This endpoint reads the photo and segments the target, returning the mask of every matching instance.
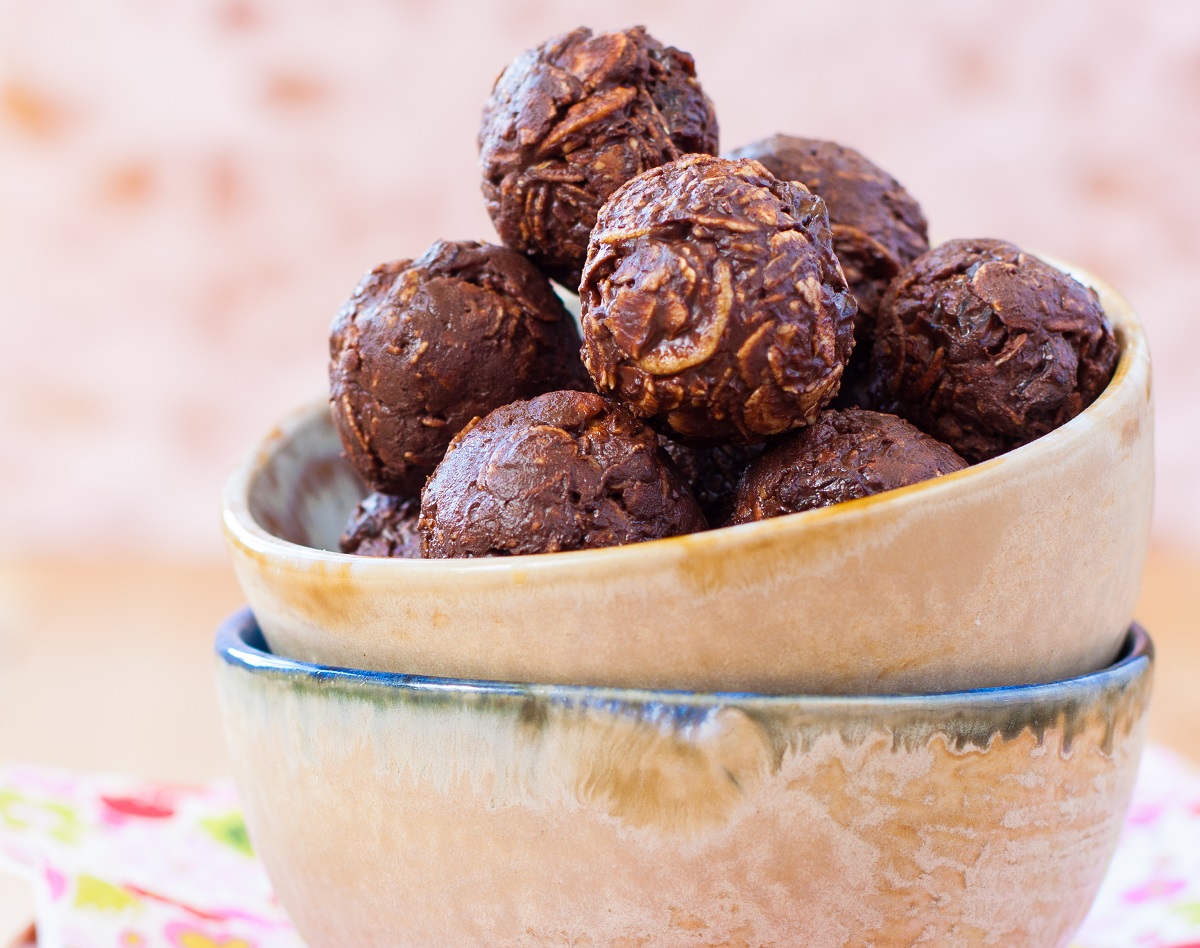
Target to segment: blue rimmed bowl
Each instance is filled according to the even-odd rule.
[[[806,945],[1065,945],[1090,906],[1115,845],[1143,744],[1153,651],[1146,633],[1133,626],[1116,661],[1100,672],[1055,683],[923,696],[770,696],[463,681],[341,669],[280,658],[270,652],[247,610],[229,620],[217,637],[219,693],[234,766],[252,839],[288,912],[309,945]]]

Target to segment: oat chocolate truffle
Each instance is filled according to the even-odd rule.
[[[420,558],[420,535],[418,531],[419,501],[415,498],[403,498],[375,492],[369,495],[357,505],[339,542],[340,552],[366,556],[405,558]]]
[[[694,447],[677,442],[660,435],[660,444],[683,476],[696,499],[710,527],[717,527],[726,523],[732,512],[737,485],[750,463],[762,453],[764,445],[740,445],[736,444]]]
[[[500,76],[484,109],[479,138],[484,198],[497,231],[506,245],[527,254],[542,270],[573,291],[578,287],[590,232],[601,204],[624,182],[642,172],[690,152],[717,153],[718,131],[714,109],[697,82],[692,57],[649,36],[641,26],[598,35],[583,27],[521,54]]]
[[[929,249],[926,220],[919,205],[897,180],[855,150],[833,142],[778,134],[734,151],[732,157],[756,159],[780,180],[800,182],[825,202],[833,237],[833,247],[859,308],[856,320],[856,344],[860,346],[872,336],[879,303],[890,281],[901,269]]]
[[[643,174],[617,191],[597,216],[580,290],[585,362],[596,386],[671,436],[696,444],[754,443],[811,422],[835,394],[853,345],[855,303],[834,253],[824,203],[800,185],[778,180],[756,162],[691,155]]]
[[[1062,272],[1003,240],[951,240],[914,261],[891,285],[881,306],[871,366],[876,405],[882,410],[895,412],[950,445],[972,463],[985,460],[1024,444],[1059,427],[1089,405],[1110,382],[1118,356],[1118,343],[1094,291]]]
[[[350,461],[372,489],[401,496],[417,496],[453,436],[474,417],[514,400],[564,388],[590,387],[579,356],[580,341],[575,325],[547,280],[523,256],[505,248],[480,243],[438,241],[416,260],[380,265],[363,280],[336,317],[331,331],[329,369],[333,418]]]
[[[893,415],[852,408],[842,411],[824,411],[812,425],[790,434],[767,450],[747,470],[737,488],[732,523],[744,523],[826,506],[902,487],[965,468],[967,464],[952,448],[918,430],[908,422]]]
[[[682,478],[661,450],[655,433],[619,406],[594,393],[560,391],[501,407],[459,434],[423,490],[420,524],[424,557],[474,557],[540,553],[613,546],[704,530],[705,520]]]

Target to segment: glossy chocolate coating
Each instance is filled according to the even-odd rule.
[[[339,542],[340,552],[366,556],[406,558],[421,558],[420,535],[418,531],[419,501],[415,498],[407,499],[375,492],[369,495],[357,505]]]
[[[929,436],[898,416],[857,409],[823,412],[812,425],[785,436],[748,467],[737,489],[732,523],[743,523],[830,505],[902,487],[965,468],[967,464],[952,448]]]
[[[651,418],[667,434],[695,444],[754,443],[811,422],[834,395],[852,348],[855,305],[831,246],[831,235],[823,202],[801,186],[776,179],[757,162],[690,155],[637,177],[615,193],[599,214],[580,290],[585,362],[600,393],[611,394],[640,417]]]
[[[419,260],[388,263],[369,273],[337,315],[331,331],[329,372],[333,418],[349,458],[370,488],[399,496],[415,496],[440,460],[451,438],[473,418],[513,400],[563,388],[590,387],[579,357],[579,338],[575,325],[547,280],[523,256],[505,248],[480,243],[437,241]]]
[[[1110,382],[1120,349],[1095,292],[1050,265],[1002,240],[951,240],[917,259],[891,285],[881,307],[871,365],[875,402],[881,410],[896,412],[951,446],[972,463],[987,459],[1026,443],[1061,426],[1089,405]]]
[[[705,519],[680,475],[660,448],[656,434],[620,407],[594,393],[561,391],[501,407],[459,434],[423,490],[420,524],[424,557],[473,557],[539,553],[612,546],[704,530]]]
[[[690,152],[716,153],[718,129],[713,108],[696,79],[692,57],[649,36],[641,26],[624,31],[596,35],[584,27],[553,39],[519,56],[500,76],[484,109],[479,138],[484,198],[496,229],[505,245],[527,254],[545,272],[572,290],[577,288],[597,210],[619,186],[639,173]]]

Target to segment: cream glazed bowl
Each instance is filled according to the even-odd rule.
[[[225,624],[217,638],[219,693],[233,766],[251,837],[281,901],[310,946],[595,945],[1014,946],[1065,946],[1089,909],[1117,840],[1142,750],[1153,649],[1141,629],[1130,629],[1117,660],[1101,672],[1057,683],[924,696],[773,696],[616,689],[453,680],[331,668],[272,656],[249,611]]]
[[[1063,427],[1010,453],[938,479],[836,506],[708,532],[617,548],[506,558],[422,561],[351,556],[336,552],[338,537],[364,488],[345,459],[325,402],[299,411],[272,433],[226,485],[223,520],[235,570],[273,651],[296,659],[364,669],[491,680],[778,693],[879,693],[930,692],[1058,680],[1102,668],[1115,656],[1131,620],[1148,540],[1153,482],[1153,433],[1148,349],[1140,325],[1127,303],[1108,286],[1074,269],[1071,273],[1096,288],[1122,349],[1113,381],[1093,404]]]

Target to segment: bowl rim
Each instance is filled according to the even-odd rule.
[[[1148,376],[1149,351],[1143,327],[1131,305],[1112,286],[1082,268],[1039,253],[1038,258],[1078,280],[1112,302],[1114,311],[1103,307],[1122,348],[1110,383],[1088,407],[1059,428],[1001,455],[963,469],[908,486],[832,505],[754,522],[718,527],[695,533],[613,547],[534,554],[517,557],[413,559],[363,556],[306,546],[272,534],[252,514],[249,501],[252,485],[274,451],[321,413],[329,411],[326,397],[294,409],[250,452],[227,480],[223,494],[223,527],[228,543],[258,558],[267,558],[277,567],[304,569],[315,562],[345,565],[370,571],[375,575],[418,580],[422,573],[452,576],[506,574],[519,569],[527,582],[536,576],[552,582],[559,572],[621,567],[633,572],[666,555],[730,555],[745,545],[766,545],[831,521],[850,522],[885,511],[901,512],[914,504],[934,502],[959,490],[966,479],[984,488],[1015,465],[1036,464],[1040,456],[1061,447],[1066,450],[1086,434],[1091,423],[1128,384],[1135,365],[1144,365]]]
[[[813,694],[768,694],[749,692],[705,692],[685,690],[513,682],[443,677],[348,668],[301,661],[271,653],[250,607],[245,607],[223,621],[216,634],[213,651],[223,663],[253,674],[309,680],[332,686],[375,686],[404,692],[448,696],[454,695],[535,697],[573,704],[582,702],[624,705],[663,705],[679,707],[710,707],[728,704],[766,708],[802,704],[828,709],[849,708],[883,709],[924,708],[1041,704],[1079,697],[1080,692],[1094,692],[1123,687],[1145,674],[1154,660],[1154,645],[1147,632],[1136,622],[1132,623],[1116,659],[1103,669],[1054,682],[927,693],[847,695]]]

